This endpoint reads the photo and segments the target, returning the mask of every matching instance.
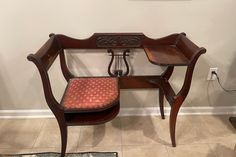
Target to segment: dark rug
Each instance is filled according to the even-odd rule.
[[[118,157],[118,153],[116,152],[87,152],[83,153],[66,153],[66,157]],[[60,153],[48,152],[44,153],[40,153],[24,154],[0,154],[0,157],[60,157]]]

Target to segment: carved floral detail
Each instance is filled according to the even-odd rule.
[[[96,41],[97,46],[100,47],[140,47],[142,42],[141,39],[141,37],[137,36],[99,36]]]

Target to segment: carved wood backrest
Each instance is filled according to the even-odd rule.
[[[88,39],[76,39],[68,37],[67,36],[58,34],[58,35],[51,34],[49,40],[34,54],[28,55],[28,60],[33,61],[36,65],[40,73],[42,80],[44,89],[44,93],[48,104],[58,104],[53,95],[51,89],[51,87],[47,72],[59,54],[60,58],[61,69],[66,80],[69,81],[69,79],[74,77],[70,72],[67,67],[65,58],[64,49],[121,49],[138,48],[142,48],[145,46],[153,46],[172,45],[178,47],[191,62],[187,69],[186,75],[191,75],[195,64],[197,60],[200,55],[206,52],[205,48],[200,48],[192,42],[187,38],[185,33],[175,34],[170,35],[162,38],[156,39],[152,39],[147,37],[141,33],[96,33]],[[183,95],[182,93],[188,92],[190,85],[191,81],[191,77],[186,77],[184,82],[184,86],[178,95]]]
[[[95,33],[90,37],[86,39],[77,39],[73,38],[63,35],[59,34],[55,35],[55,38],[62,49],[60,56],[61,69],[66,80],[68,81],[75,76],[72,75],[68,69],[65,59],[64,49],[107,49],[109,53],[110,52],[114,52],[109,50],[113,49],[125,49],[123,56],[124,60],[124,62],[126,62],[125,55],[126,52],[129,52],[129,49],[141,48],[141,50],[144,46],[169,45],[174,45],[176,44],[178,39],[179,39],[180,34],[174,34],[161,38],[157,39],[153,39],[149,38],[142,33]],[[108,68],[108,72],[110,76],[114,76],[113,75],[110,71],[110,67],[109,67]],[[124,74],[124,75],[128,75],[128,70]],[[113,60],[113,58],[111,58],[110,66]],[[129,68],[127,64],[127,69]]]
[[[163,38],[156,39],[152,39],[147,37],[142,33],[94,33],[90,38],[84,39],[76,39],[63,35],[57,34],[59,35],[55,35],[58,41],[63,49],[116,49],[135,48],[143,48],[144,45],[174,45],[180,34],[173,34]]]
[[[50,39],[33,55],[30,57],[34,57],[37,61],[42,63],[43,68],[48,70],[54,61],[58,54],[64,54],[63,51],[65,49],[115,49],[142,48],[145,46],[171,45],[178,47],[184,54],[187,58],[191,60],[198,53],[204,53],[203,48],[200,48],[188,39],[184,33],[177,34],[173,34],[162,38],[156,39],[152,39],[147,37],[141,33],[96,33],[88,39],[76,39],[68,37],[64,35],[50,35]],[[65,59],[65,57],[61,57],[61,59]]]
[[[62,35],[59,34],[55,36],[62,49],[111,49],[142,48],[145,46],[171,45],[177,46],[184,54],[189,60],[193,59],[196,54],[199,53],[204,53],[203,51],[199,52],[199,47],[192,42],[187,38],[185,33],[182,33],[178,34],[178,33],[167,36],[162,38],[154,39],[150,38],[146,36],[142,33],[95,33],[90,37],[86,39],[77,39]]]

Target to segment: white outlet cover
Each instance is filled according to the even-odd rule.
[[[211,72],[215,71],[218,75],[218,68],[216,67],[214,68],[210,68],[208,74],[207,80],[209,81],[212,80],[216,80],[216,76],[211,74],[213,73]]]

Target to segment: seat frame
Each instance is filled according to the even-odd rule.
[[[35,64],[39,70],[43,86],[45,99],[49,107],[55,116],[57,120],[60,129],[61,137],[61,157],[64,157],[65,155],[67,145],[68,127],[69,126],[93,125],[102,124],[107,122],[111,120],[116,117],[119,112],[120,106],[119,100],[115,100],[113,104],[109,108],[102,110],[98,111],[94,110],[83,112],[78,111],[68,112],[63,108],[62,104],[58,103],[53,94],[51,87],[48,71],[58,55],[60,56],[60,61],[61,69],[66,80],[68,83],[70,79],[74,78],[78,78],[71,74],[68,69],[66,65],[65,55],[63,50],[57,42],[56,40],[56,36],[52,34],[49,35],[50,38],[38,51],[37,53],[28,55],[27,59]]]

